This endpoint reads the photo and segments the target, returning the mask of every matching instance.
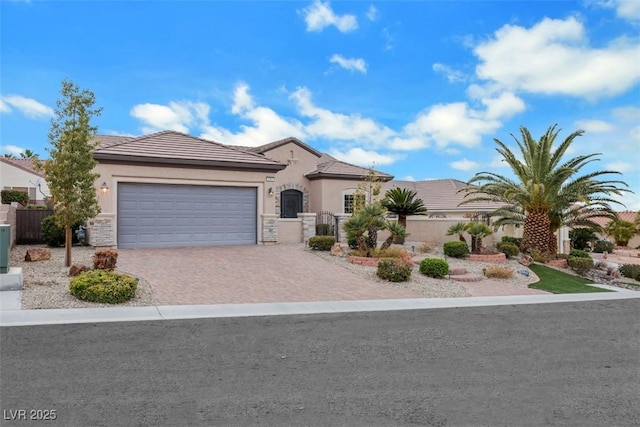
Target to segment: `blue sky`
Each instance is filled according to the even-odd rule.
[[[292,135],[342,160],[376,168],[408,180],[455,178],[465,181],[481,170],[509,174],[497,157],[493,137],[512,145],[511,133],[518,135],[523,124],[538,138],[553,123],[560,125],[562,139],[580,128],[586,133],[575,141],[571,155],[603,152],[595,167],[619,171],[635,193],[624,197],[628,209],[640,210],[640,1],[428,1],[422,2],[224,1],[47,1],[27,1],[0,1],[1,36],[0,69],[0,153],[17,153],[28,148],[46,158],[47,132],[64,77],[93,92],[104,113],[95,120],[101,134],[137,135],[171,129],[233,145],[260,145]]]

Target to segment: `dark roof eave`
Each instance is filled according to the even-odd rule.
[[[282,170],[286,168],[286,165],[278,163],[268,164],[237,162],[230,162],[209,160],[187,159],[171,159],[154,157],[136,156],[114,154],[110,154],[94,152],[93,156],[95,160],[104,160],[114,162],[152,163],[175,165],[202,166],[215,167],[227,169],[239,169],[257,171],[261,172],[265,171],[269,172]]]
[[[359,181],[363,179],[363,175],[357,175],[337,174],[316,172],[312,172],[304,176],[309,180],[324,179],[338,179],[355,180]],[[395,178],[391,175],[383,176],[376,175],[376,178],[383,182],[387,182]]]

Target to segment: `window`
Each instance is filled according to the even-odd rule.
[[[344,213],[353,213],[355,204],[364,204],[364,194],[344,194]]]

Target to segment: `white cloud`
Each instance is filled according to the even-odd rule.
[[[471,161],[465,158],[460,160],[449,163],[449,166],[454,169],[464,171],[470,171],[478,168],[480,164],[474,161]]]
[[[389,51],[394,49],[396,44],[396,39],[387,28],[383,28],[381,34],[384,43],[383,46],[383,50],[385,51]]]
[[[416,181],[416,180],[412,175],[408,175],[406,176],[401,180],[408,181]]]
[[[341,67],[352,72],[357,71],[363,74],[367,74],[367,65],[364,59],[360,58],[346,58],[339,54],[335,54],[330,58],[330,62],[337,64]]]
[[[476,46],[474,52],[481,62],[475,69],[478,77],[501,85],[511,90],[520,90],[533,93],[560,94],[592,99],[613,96],[624,92],[640,81],[640,68],[637,63],[640,46],[636,40],[622,38],[615,40],[604,48],[590,48],[584,26],[574,16],[563,20],[546,18],[530,28],[513,25],[506,25],[496,31],[491,39]]]
[[[369,167],[373,165],[378,166],[391,164],[402,158],[401,156],[387,155],[381,154],[375,151],[362,149],[357,147],[347,150],[346,152],[335,149],[330,150],[329,154],[339,160],[360,166]]]
[[[28,118],[33,119],[49,118],[54,116],[54,110],[51,108],[33,99],[17,95],[11,95],[7,96],[2,96],[1,99],[0,112],[5,113],[11,112],[11,107],[15,108]]]
[[[637,0],[605,0],[596,2],[599,6],[610,9],[615,9],[618,17],[632,21],[636,21],[640,20],[640,2]]]
[[[378,12],[377,8],[373,5],[370,5],[367,11],[366,16],[368,20],[373,21],[377,20],[378,16]]]
[[[622,107],[614,109],[613,114],[619,120],[640,122],[640,108],[633,106],[629,106],[625,107]]]
[[[525,110],[525,105],[521,98],[510,92],[505,92],[495,97],[488,97],[482,98],[481,102],[487,107],[486,111],[483,115],[488,119],[495,119],[508,118]]]
[[[374,144],[376,147],[382,145],[395,135],[394,131],[387,127],[378,123],[371,119],[362,117],[356,114],[347,115],[333,112],[329,110],[318,107],[313,104],[310,91],[304,87],[296,90],[290,97],[297,105],[300,114],[313,120],[307,124],[305,128],[308,135],[313,138],[319,137],[333,140],[350,141],[356,141],[360,144]]]
[[[613,125],[605,121],[595,119],[591,120],[585,119],[583,120],[579,120],[575,122],[576,127],[590,133],[604,133],[609,132],[615,129]]]
[[[634,165],[623,161],[615,161],[605,165],[605,169],[608,170],[617,171],[623,173],[624,173],[628,172],[634,169]]]
[[[208,124],[202,127],[203,132],[201,137],[232,145],[257,146],[288,137],[295,137],[303,140],[306,136],[303,124],[296,120],[283,118],[270,108],[256,105],[249,91],[249,86],[245,83],[240,83],[235,87],[233,98],[232,113],[249,121],[253,125],[242,125],[240,132],[234,133],[224,128]]]
[[[307,31],[320,31],[329,26],[334,25],[339,31],[345,33],[357,29],[358,26],[356,17],[353,15],[347,14],[340,16],[335,14],[331,8],[329,2],[315,1],[308,7],[302,10],[307,27]]]
[[[0,146],[1,150],[6,153],[12,154],[16,156],[18,156],[25,151],[25,149],[14,145],[2,145],[4,146]]]
[[[448,66],[440,63],[434,63],[432,67],[433,71],[444,75],[447,79],[449,83],[464,82],[466,79],[465,75],[461,71],[455,70]]]
[[[398,137],[390,139],[392,140],[389,143],[389,148],[394,150],[405,151],[417,150],[428,147],[429,145],[427,138],[423,137]]]
[[[148,103],[135,105],[130,112],[132,116],[147,124],[141,128],[144,133],[151,133],[164,130],[171,130],[184,133],[189,133],[190,127],[194,125],[198,126],[208,121],[208,116],[210,109],[209,105],[201,102],[181,101],[172,101],[168,105],[164,105]]]

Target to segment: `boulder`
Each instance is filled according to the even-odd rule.
[[[49,260],[51,256],[51,251],[47,248],[32,248],[27,250],[25,257],[25,261],[30,262]]]
[[[331,249],[330,252],[332,255],[339,256],[344,256],[344,250],[340,244],[341,243],[335,243]]]
[[[527,267],[533,263],[533,259],[530,255],[522,254],[522,255],[519,260],[519,263],[522,265]]]
[[[75,264],[70,267],[68,274],[69,276],[74,277],[83,272],[88,271],[89,271],[89,267],[85,265],[81,264]]]

